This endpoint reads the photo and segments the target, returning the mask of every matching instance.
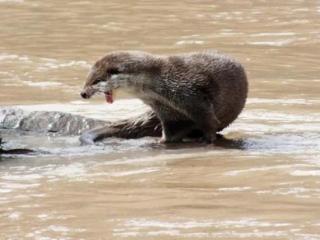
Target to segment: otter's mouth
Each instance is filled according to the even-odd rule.
[[[113,90],[104,92],[105,96],[106,102],[112,104],[113,102],[113,95],[112,91]]]

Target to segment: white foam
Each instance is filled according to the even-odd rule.
[[[253,188],[249,187],[230,187],[228,188],[220,188],[216,189],[219,191],[226,192],[240,192],[250,190]]]
[[[178,41],[177,40],[176,45],[190,45],[194,44],[196,45],[200,45],[204,44],[204,41],[200,40],[180,40],[182,41]]]
[[[236,239],[234,238],[269,237],[287,236],[287,232],[280,229],[290,226],[292,225],[290,223],[282,222],[273,222],[261,221],[251,218],[243,218],[236,220],[209,220],[180,219],[177,221],[163,221],[144,218],[139,218],[135,219],[131,219],[123,223],[120,228],[113,228],[113,236],[129,237],[128,236],[142,237],[145,236],[170,236],[188,238],[208,238],[212,239],[219,238],[228,238]],[[210,232],[206,230],[210,228]],[[272,228],[272,230],[268,229]]]
[[[70,229],[64,226],[54,225],[50,225],[48,228],[48,230],[55,232],[69,232],[70,230]]]
[[[0,3],[22,3],[25,1],[23,0],[0,0]]]
[[[143,168],[135,170],[127,171],[113,172],[109,173],[103,172],[105,173],[91,174],[90,176],[99,176],[103,175],[103,176],[120,177],[136,175],[151,173],[160,171],[160,169],[158,168],[154,168],[154,167],[152,168]]]
[[[17,181],[25,182],[28,181],[32,181],[37,180],[43,178],[40,175],[36,174],[17,175],[8,175],[10,174],[3,176],[0,178],[4,180]]]
[[[12,192],[12,189],[2,188],[0,188],[0,192],[1,194],[4,193],[8,193]]]
[[[45,61],[41,63],[40,63],[37,69],[40,70],[47,70],[52,69],[65,68],[72,67],[76,66],[84,68],[90,68],[91,65],[85,61],[73,61],[75,60],[69,61],[59,61],[55,59],[43,59],[43,58],[41,59]]]
[[[313,196],[313,194],[316,194],[318,196],[320,191],[317,189],[310,189],[302,187],[291,187],[289,188],[283,188],[268,190],[263,190],[255,192],[258,194],[276,195],[280,195],[284,196],[291,195],[300,198],[309,198]]]
[[[307,99],[276,99],[258,98],[248,98],[247,101],[248,104],[269,104],[293,104],[310,105],[314,103],[316,103],[319,101]]]
[[[273,223],[269,222],[261,221],[251,218],[243,218],[236,220],[226,220],[222,221],[214,220],[207,220],[199,221],[193,220],[171,221],[163,221],[142,218],[129,220],[124,223],[124,226],[129,227],[135,227],[135,229],[152,228],[178,229],[204,228],[210,227],[223,228],[236,228],[259,227],[280,227],[289,226],[292,224],[286,223]]]
[[[236,176],[240,174],[252,172],[270,171],[272,171],[278,169],[290,169],[295,165],[281,165],[279,166],[269,166],[259,167],[251,168],[240,170],[234,170],[226,172],[225,175],[230,176]]]
[[[59,82],[49,81],[51,82],[47,81],[40,82],[26,81],[22,81],[23,84],[33,87],[47,88],[56,87],[63,85],[63,84]]]
[[[292,39],[284,39],[282,40],[266,41],[254,41],[248,42],[248,44],[253,45],[270,46],[275,46],[279,47],[288,45],[296,40]]]
[[[268,111],[258,109],[256,110],[246,111],[240,116],[243,118],[253,120],[266,120],[271,121],[269,120],[276,121],[291,122],[296,121],[300,121],[304,123],[307,122],[318,122],[320,119],[320,113],[311,113],[307,115],[305,114],[298,114],[288,113],[273,111]]]
[[[9,219],[15,221],[20,219],[22,214],[20,213],[22,212],[14,212],[9,215],[8,216]]]
[[[29,57],[27,56],[21,56],[13,54],[11,54],[1,53],[0,56],[0,61],[9,60],[17,60],[26,62],[30,62],[31,61]],[[0,1],[1,3],[1,0]]]
[[[45,173],[42,174],[44,175],[57,177],[55,176],[71,178],[77,177],[80,177],[86,175],[88,169],[82,164],[80,163],[73,163],[75,164],[71,164],[57,167],[54,169],[52,169]]]
[[[304,176],[308,177],[313,176],[313,177],[320,176],[320,170],[294,170],[296,171],[292,171],[290,174],[290,175],[295,176]]]
[[[251,36],[294,36],[297,34],[293,32],[261,32],[263,33],[259,33],[251,34]]]

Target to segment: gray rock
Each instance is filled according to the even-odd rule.
[[[85,130],[87,130],[95,127],[99,127],[107,124],[107,122],[68,113],[59,112],[37,111],[28,112],[18,108],[10,107],[2,107],[0,110],[0,129],[14,129],[31,132],[49,133],[53,133],[61,135],[78,135]]]

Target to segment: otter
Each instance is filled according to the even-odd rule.
[[[164,143],[179,142],[188,139],[202,139],[210,144],[216,140],[216,134],[231,124],[238,116],[245,106],[248,90],[248,84],[245,71],[241,64],[229,56],[213,51],[199,52],[168,56],[154,55],[146,52],[130,51],[116,51],[108,54],[97,61],[91,69],[81,93],[82,98],[87,99],[98,93],[104,93],[107,103],[112,103],[117,92],[121,90],[142,100],[145,104],[150,106],[151,110],[140,116],[135,118],[119,121],[105,127],[95,129],[84,132],[79,139],[83,143],[92,143],[107,137],[136,138],[147,136],[162,136],[160,142]]]

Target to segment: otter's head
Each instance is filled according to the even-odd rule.
[[[82,92],[81,93],[81,97],[87,99],[98,93],[104,93],[108,104],[113,102],[113,91],[120,88],[125,89],[136,89],[146,84],[146,79],[151,79],[153,75],[157,72],[157,60],[152,55],[141,52],[115,52],[107,55],[96,62],[92,67],[87,78]]]

